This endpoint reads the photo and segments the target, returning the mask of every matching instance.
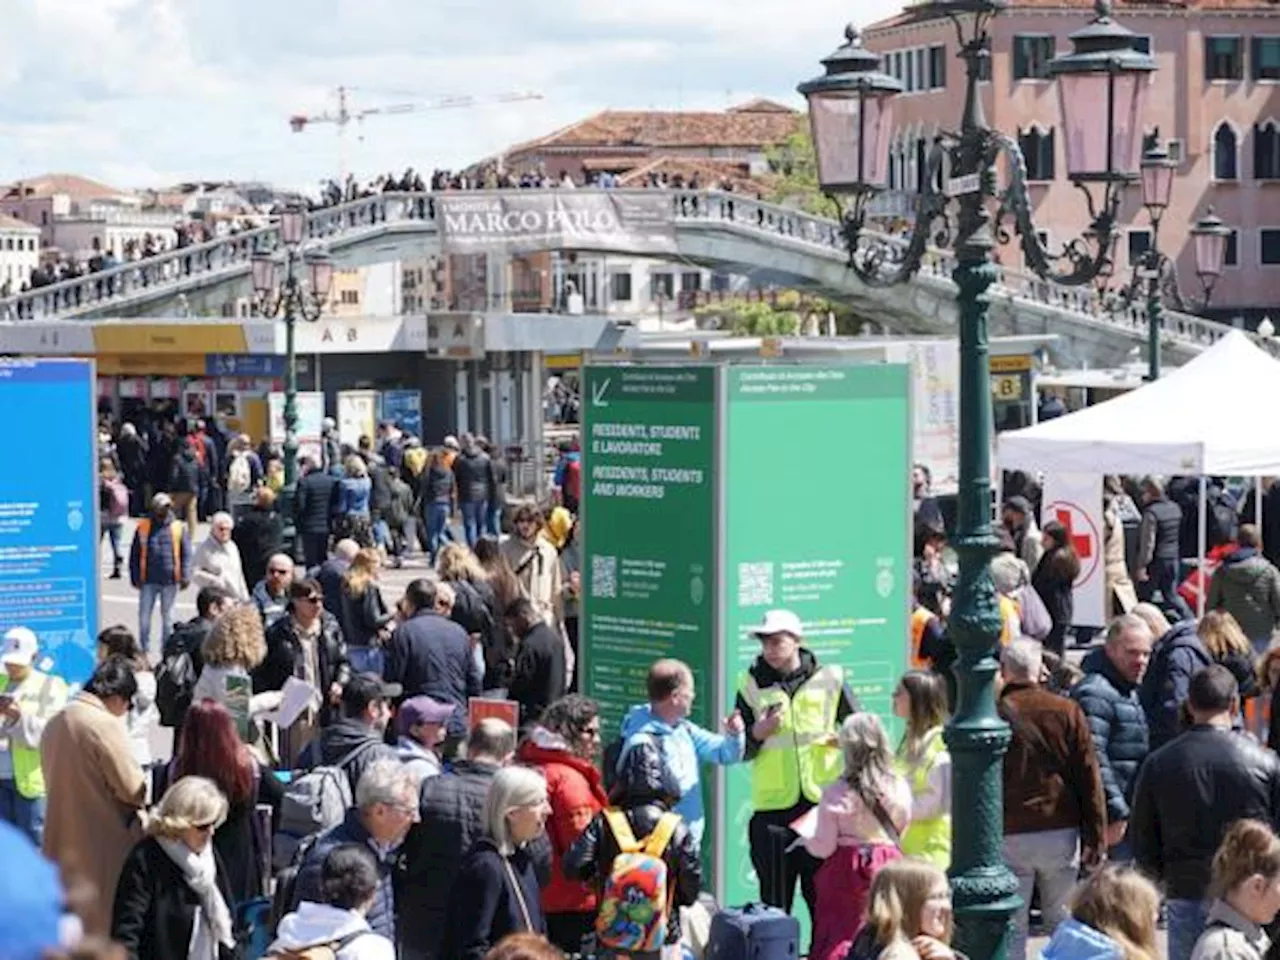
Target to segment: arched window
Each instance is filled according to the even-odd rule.
[[[1254,179],[1265,180],[1280,179],[1280,127],[1274,119],[1268,119],[1265,123],[1255,126],[1253,132],[1254,143],[1253,160]]]
[[[1044,130],[1034,125],[1025,131],[1019,130],[1018,141],[1025,160],[1028,181],[1052,181],[1055,177],[1055,155],[1054,132],[1052,128]]]
[[[1216,128],[1213,139],[1213,176],[1215,180],[1230,181],[1238,179],[1238,141],[1234,130],[1224,121]]]

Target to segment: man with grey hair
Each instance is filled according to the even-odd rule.
[[[216,587],[231,595],[238,603],[249,600],[249,592],[244,573],[239,548],[232,538],[234,523],[230,513],[220,511],[213,514],[210,520],[210,534],[197,548],[192,560],[192,581],[198,588]]]
[[[333,556],[321,563],[311,574],[321,585],[324,596],[324,607],[341,622],[343,616],[342,595],[343,579],[360,548],[357,542],[349,538],[340,539],[334,546]]]
[[[1159,593],[1164,606],[1176,612],[1178,620],[1192,619],[1191,609],[1177,592],[1180,555],[1179,541],[1183,510],[1167,497],[1163,479],[1157,476],[1146,476],[1141,483],[1142,506],[1137,564],[1138,595],[1143,602],[1154,602],[1153,598]]]
[[[1137,772],[1149,751],[1149,732],[1147,720],[1138,697],[1138,687],[1150,659],[1154,638],[1147,622],[1135,614],[1124,614],[1113,619],[1108,628],[1104,646],[1089,653],[1081,663],[1085,676],[1070,694],[1083,710],[1089,724],[1106,797],[1107,813],[1106,837],[1112,860],[1131,860],[1132,852],[1125,839]]]
[[[366,918],[372,930],[396,943],[397,921],[394,888],[400,881],[396,875],[401,869],[399,851],[411,826],[418,820],[420,777],[398,759],[379,759],[365,767],[355,789],[355,807],[349,810],[343,822],[319,834],[306,851],[299,871],[290,909],[296,909],[300,901],[323,902],[320,886],[324,861],[332,850],[344,844],[354,844],[368,848],[377,859],[379,879],[374,902]]]
[[[1047,935],[1067,916],[1067,898],[1077,879],[1082,860],[1087,867],[1101,862],[1106,824],[1106,803],[1099,766],[1088,722],[1079,704],[1041,687],[1043,665],[1041,643],[1023,638],[1010,642],[1001,652],[1002,688],[996,708],[1012,729],[1003,767],[1005,860],[1018,879],[1023,905],[1014,918],[1014,931],[1009,950],[1009,960],[1025,960],[1031,892],[1037,886]]]

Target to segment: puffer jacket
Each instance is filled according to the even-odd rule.
[[[1214,661],[1197,635],[1197,623],[1193,620],[1185,620],[1176,624],[1155,644],[1148,667],[1139,687],[1138,696],[1147,720],[1149,735],[1149,749],[1153,751],[1176,737],[1180,731],[1179,707],[1186,700],[1191,676]]]
[[[568,878],[563,870],[563,857],[599,811],[609,804],[600,773],[594,764],[569,752],[563,740],[541,727],[534,727],[528,739],[522,743],[517,753],[517,761],[541,770],[546,778],[548,797],[552,812],[545,828],[551,845],[551,880],[542,889],[542,903],[545,914],[593,912],[598,908],[596,890],[586,883]]]
[[[1235,617],[1247,637],[1256,642],[1268,642],[1273,631],[1280,623],[1280,571],[1253,548],[1239,548],[1225,556],[1210,582],[1206,603],[1208,609],[1223,610]]]
[[[1106,796],[1108,821],[1128,820],[1138,770],[1149,752],[1147,721],[1139,700],[1136,686],[1121,677],[1103,649],[1096,649],[1086,656],[1081,664],[1086,676],[1069,693],[1085,712],[1093,739]]]
[[[411,828],[403,846],[407,868],[403,891],[404,901],[414,906],[401,916],[398,930],[404,947],[416,955],[420,951],[430,958],[439,957],[444,943],[450,893],[464,856],[484,831],[483,809],[488,789],[498,768],[495,764],[463,760],[454,763],[452,771],[423,782],[420,798],[420,821]]]
[[[663,815],[670,811],[680,794],[678,782],[666,766],[660,749],[651,741],[636,744],[624,757],[615,789],[621,799],[620,806],[630,825],[636,840],[642,842],[654,829]],[[682,821],[663,854],[672,906],[668,919],[666,944],[678,943],[680,935],[679,907],[689,906],[696,902],[701,882],[701,865],[699,847]],[[619,845],[603,812],[596,815],[565,856],[563,867],[566,875],[592,884],[601,890],[610,875],[614,859],[620,854]]]

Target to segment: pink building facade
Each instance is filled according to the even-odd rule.
[[[1115,16],[1159,62],[1147,100],[1145,132],[1165,145],[1178,164],[1171,204],[1160,225],[1160,249],[1176,261],[1183,295],[1197,302],[1201,296],[1188,229],[1210,206],[1234,232],[1228,246],[1228,265],[1215,289],[1208,315],[1253,326],[1266,314],[1280,327],[1280,6],[1260,0],[1192,0],[1188,4],[1116,2]],[[1027,159],[1036,224],[1055,250],[1089,226],[1083,194],[1066,179],[1062,123],[1056,87],[1046,70],[1049,59],[1072,50],[1068,36],[1092,18],[1092,4],[1079,0],[1043,3],[1012,0],[1007,11],[993,21],[990,79],[979,84],[987,120],[997,130],[1017,137]],[[906,91],[896,99],[887,209],[900,208],[918,187],[929,143],[938,130],[958,127],[965,91],[964,63],[958,59],[956,31],[948,19],[931,17],[925,3],[865,29],[864,44],[883,57],[883,69],[903,81]],[[1128,191],[1121,213],[1113,288],[1129,282],[1131,261],[1141,255],[1152,235],[1137,184]],[[1006,265],[1023,262],[1015,241],[999,254]]]

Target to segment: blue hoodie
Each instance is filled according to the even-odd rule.
[[[1073,918],[1069,917],[1058,925],[1050,941],[1042,950],[1040,956],[1041,960],[1123,960],[1123,951],[1116,941],[1097,930]]]
[[[700,844],[705,826],[705,818],[700,780],[700,767],[704,764],[728,765],[742,760],[744,745],[744,736],[733,737],[712,733],[684,719],[673,727],[654,714],[648,704],[632,707],[623,719],[621,733],[624,744],[617,763],[621,769],[621,761],[638,737],[650,736],[659,740],[666,763],[677,779],[682,795],[674,809],[684,820],[695,841]]]

